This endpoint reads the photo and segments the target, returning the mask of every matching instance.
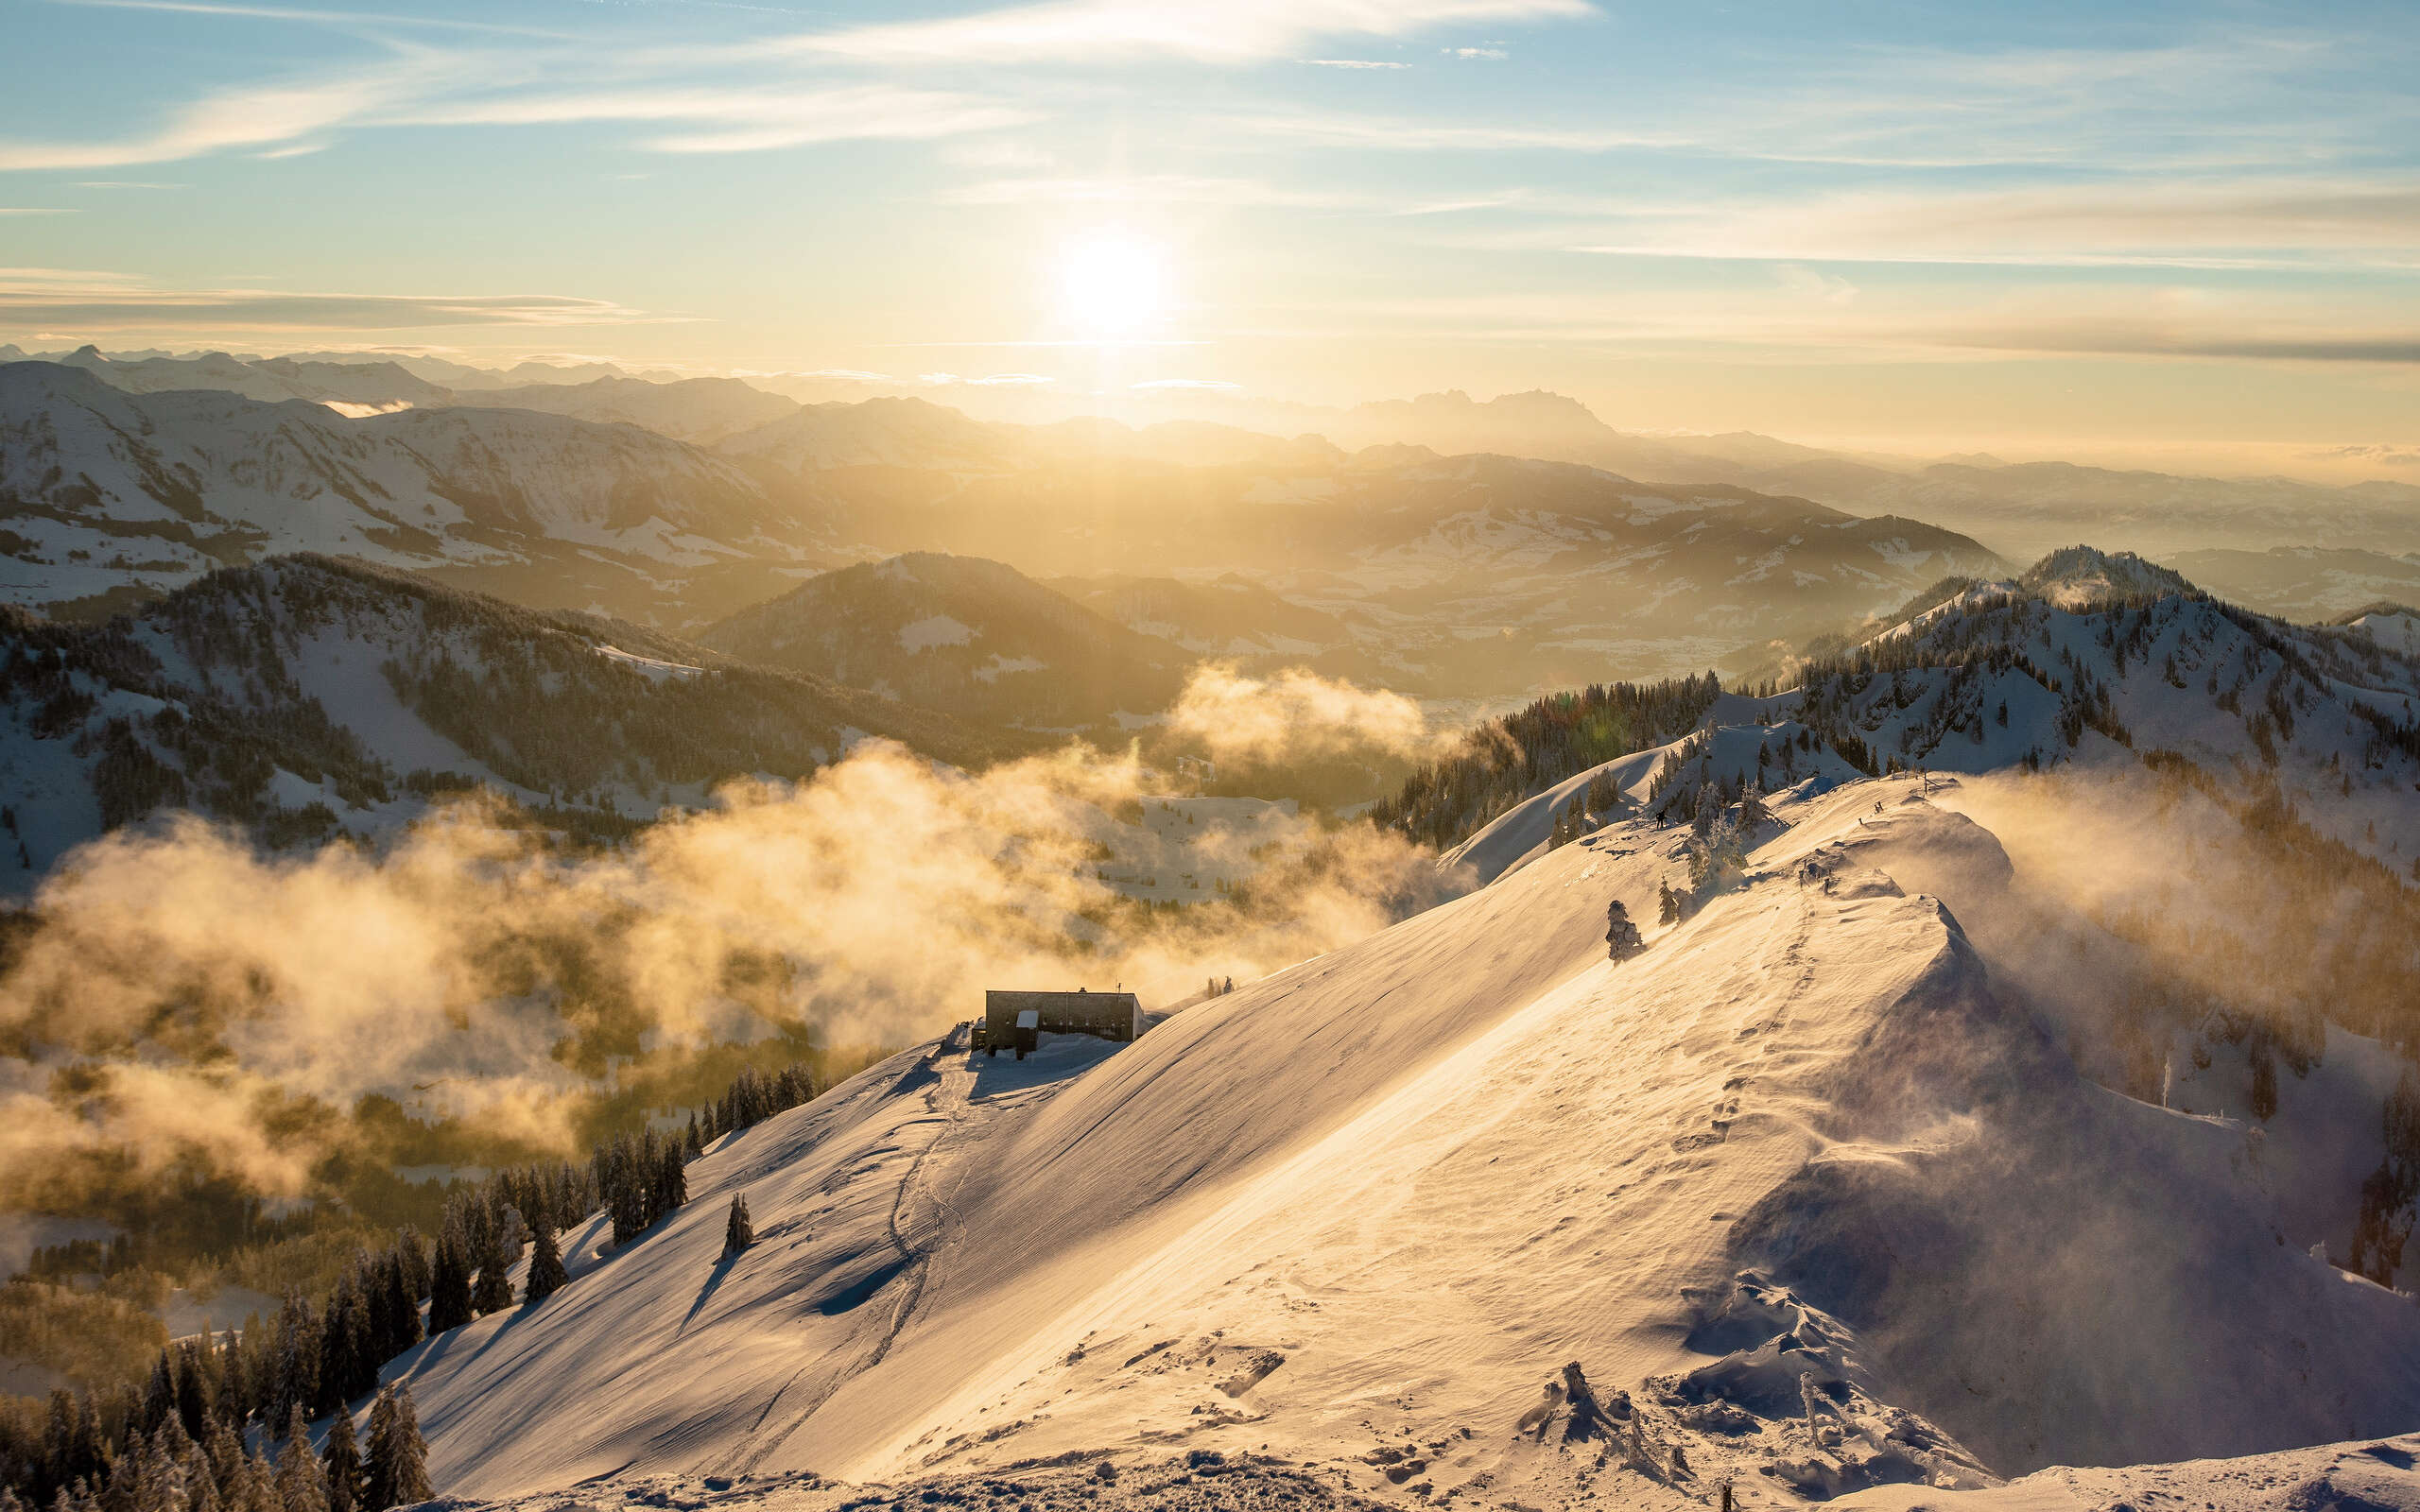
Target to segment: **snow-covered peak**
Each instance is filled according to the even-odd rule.
[[[2079,608],[2111,599],[2194,593],[2194,586],[2174,571],[2154,564],[2131,552],[2110,553],[2081,544],[2048,553],[2019,578],[2021,588],[2063,608]]]
[[[2420,612],[2398,606],[2382,606],[2360,613],[2347,622],[2350,627],[2365,633],[2377,644],[2407,657],[2420,657]]]

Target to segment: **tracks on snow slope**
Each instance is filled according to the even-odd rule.
[[[926,1177],[933,1157],[971,1118],[977,1075],[965,1063],[966,1033],[961,1025],[935,1043],[924,1059],[902,1076],[898,1091],[921,1078],[925,1083],[919,1093],[930,1117],[918,1122],[934,1125],[897,1183],[886,1221],[886,1235],[896,1256],[896,1267],[873,1295],[895,1290],[884,1328],[856,1363],[823,1374],[804,1397],[768,1428],[774,1409],[814,1365],[804,1366],[774,1394],[750,1433],[754,1445],[741,1457],[741,1468],[749,1473],[807,1423],[828,1400],[852,1380],[878,1366],[888,1355],[922,1302],[936,1252],[955,1215]]]

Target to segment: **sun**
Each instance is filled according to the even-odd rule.
[[[1149,242],[1123,234],[1103,232],[1069,244],[1062,259],[1062,293],[1067,312],[1079,325],[1098,337],[1132,335],[1151,326],[1165,313],[1167,296],[1166,261],[1159,248]]]

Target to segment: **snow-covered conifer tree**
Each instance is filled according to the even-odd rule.
[[[496,1223],[490,1226],[488,1244],[480,1262],[476,1282],[472,1292],[471,1306],[480,1314],[500,1311],[512,1305],[512,1290],[509,1273],[515,1257],[506,1223]]]
[[[1619,961],[1629,959],[1643,951],[1645,947],[1640,932],[1628,917],[1625,905],[1617,899],[1610,902],[1608,913],[1608,929],[1606,937],[1610,959]]]
[[[313,1454],[303,1410],[298,1405],[291,1412],[285,1428],[285,1441],[277,1459],[275,1477],[279,1512],[330,1512],[324,1472]],[[346,1415],[340,1406],[335,1416],[339,1418]]]
[[[322,1483],[330,1512],[358,1512],[363,1489],[362,1468],[350,1412],[341,1409],[334,1415],[321,1454]]]
[[[470,1321],[473,1314],[470,1283],[470,1266],[460,1228],[450,1223],[438,1244],[432,1273],[427,1330],[432,1336]]]
[[[534,1304],[542,1301],[566,1283],[567,1276],[551,1223],[541,1221],[534,1230],[530,1263],[524,1288],[524,1303]]]
[[[389,1508],[428,1500],[431,1492],[424,1467],[425,1447],[418,1429],[406,1382],[382,1391],[372,1411],[368,1435],[365,1494],[361,1512],[385,1512]]]

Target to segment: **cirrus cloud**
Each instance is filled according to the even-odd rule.
[[[86,332],[168,329],[213,333],[424,329],[463,326],[571,326],[659,323],[684,318],[652,315],[605,301],[557,295],[426,295],[243,289],[185,289],[164,287],[129,275],[65,270],[0,268],[0,330],[34,331],[65,328]]]
[[[1220,4],[1172,5],[1157,0],[1049,0],[960,16],[874,25],[794,37],[786,45],[796,50],[878,62],[1012,62],[1118,60],[1151,55],[1232,64],[1289,58],[1310,42],[1332,36],[1397,37],[1445,26],[1580,19],[1596,13],[1584,0],[1227,0]]]

